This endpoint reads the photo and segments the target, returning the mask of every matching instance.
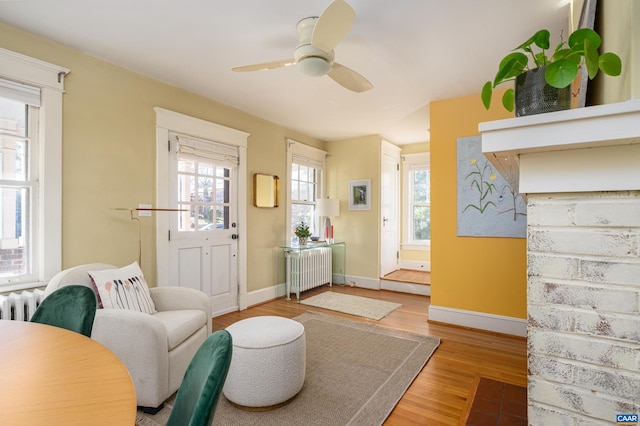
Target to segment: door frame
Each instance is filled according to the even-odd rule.
[[[397,162],[395,195],[396,217],[395,239],[394,244],[399,256],[400,246],[401,212],[400,195],[401,186],[400,179],[399,165],[401,157],[401,148],[398,147],[384,140],[381,140],[380,163],[380,178],[381,182],[380,189],[380,202],[379,225],[379,232],[380,244],[379,255],[380,253],[378,273],[381,277],[383,272],[382,270],[384,262],[384,250],[382,250],[382,236],[384,231],[384,227],[382,215],[382,205],[384,185],[382,185],[383,163],[383,158],[385,155],[394,159]],[[399,266],[399,257],[396,257],[396,266]]]
[[[238,242],[237,272],[238,282],[238,306],[240,311],[248,308],[247,281],[247,200],[247,150],[249,133],[158,107],[153,107],[156,114],[156,207],[161,208],[169,207],[169,194],[160,188],[169,188],[168,151],[169,131],[179,133],[238,147],[239,161],[237,179],[237,208]],[[168,236],[171,214],[157,214],[156,219],[156,250],[157,286],[167,286],[176,285],[169,282],[169,255]]]

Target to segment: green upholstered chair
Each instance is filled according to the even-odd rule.
[[[189,364],[177,394],[174,406],[166,426],[208,426],[212,424],[214,413],[228,373],[232,355],[232,339],[230,333],[225,330],[219,330],[210,335],[200,347]]]
[[[33,322],[46,324],[63,328],[80,333],[90,338],[97,307],[97,299],[94,291],[90,288],[80,285],[71,285],[59,289],[44,298],[29,321]]]

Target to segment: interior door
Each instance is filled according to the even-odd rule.
[[[181,211],[172,214],[169,229],[169,280],[175,285],[197,289],[211,296],[214,316],[238,310],[238,271],[237,192],[237,162],[225,155],[215,155],[199,156],[197,150],[173,150],[169,157],[170,165],[170,203]],[[170,134],[171,143],[178,143],[180,136]]]
[[[380,245],[381,243],[380,274],[381,277],[398,269],[399,267],[399,194],[399,149],[393,145],[383,141],[381,164],[381,216]]]

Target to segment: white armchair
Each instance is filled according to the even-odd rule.
[[[157,311],[154,315],[122,309],[97,309],[91,337],[113,351],[125,365],[131,375],[136,391],[137,405],[150,412],[159,410],[167,398],[177,391],[187,368],[196,351],[212,331],[212,308],[210,298],[200,291],[179,287],[158,287],[149,289]],[[55,275],[48,284],[45,291],[45,297],[57,289],[67,285],[78,284],[94,288],[88,272],[117,268],[108,264],[93,263],[69,268]]]

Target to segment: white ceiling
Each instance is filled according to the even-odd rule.
[[[570,0],[347,0],[356,12],[355,22],[347,36],[336,48],[336,61],[364,75],[375,86],[371,91],[357,94],[346,90],[327,77],[307,77],[293,67],[249,73],[231,73],[231,67],[292,57],[298,40],[296,25],[301,18],[320,15],[331,0],[31,0],[27,1],[0,1],[0,21],[70,46],[107,61],[323,140],[336,140],[377,133],[397,144],[429,141],[429,104],[433,101],[479,93],[483,83],[492,78],[502,57],[540,28],[547,28],[554,34],[566,33]]]

